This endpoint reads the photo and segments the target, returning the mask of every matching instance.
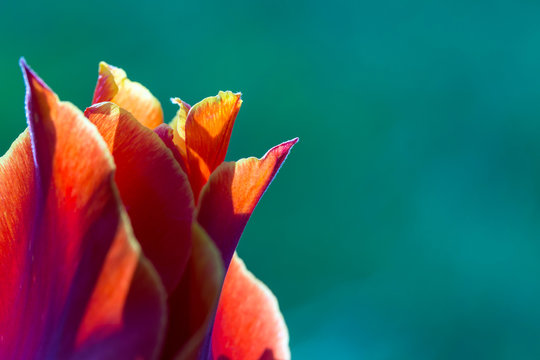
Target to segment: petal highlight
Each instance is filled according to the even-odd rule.
[[[130,112],[140,123],[149,128],[153,129],[163,123],[163,112],[160,102],[151,94],[149,90],[139,83],[129,80],[124,70],[110,65],[104,62],[100,62],[98,79],[92,104],[109,101],[116,104]]]
[[[0,184],[2,191],[0,206],[0,271],[7,280],[0,283],[0,358],[152,358],[161,341],[164,311],[164,293],[151,268],[145,266],[113,182],[114,165],[105,144],[96,130],[72,104],[59,102],[55,94],[21,61],[27,85],[27,114],[30,131],[22,134],[0,161]],[[133,309],[145,312],[143,317]]]
[[[187,161],[186,147],[185,140],[186,142],[185,128],[187,117],[191,107],[190,105],[178,98],[172,98],[171,101],[179,106],[179,108],[175,116],[171,122],[170,125],[174,132],[174,142],[177,146],[179,151],[184,159]]]
[[[213,329],[212,344],[212,351],[214,359],[269,360],[273,359],[286,360],[290,359],[289,338],[287,327],[278,306],[277,300],[267,287],[247,270],[242,260],[235,254],[229,267],[221,294]]]
[[[230,91],[224,92],[220,91],[217,96],[206,98],[192,107],[187,116],[185,124],[185,138],[189,176],[193,191],[195,200],[197,201],[199,193],[213,171],[224,161],[233,127],[234,123],[242,102],[240,93],[234,94]]]
[[[114,158],[117,168],[115,180],[131,221],[135,235],[142,247],[145,256],[153,263],[169,293],[175,288],[183,272],[188,259],[191,247],[191,227],[194,205],[189,183],[185,174],[171,152],[155,133],[138,123],[130,113],[115,104],[108,102],[94,105],[85,111],[86,117],[95,125],[107,144]]]
[[[288,155],[291,148],[299,139],[294,139],[277,146],[268,151],[262,159],[249,158],[234,162],[223,163],[213,172],[201,193],[196,215],[198,221],[216,244],[222,255],[224,265],[227,268],[243,231],[256,205],[270,184]]]

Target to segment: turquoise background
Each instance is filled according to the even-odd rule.
[[[233,133],[228,159],[263,155],[271,146],[297,136],[301,139],[253,215],[238,249],[250,269],[276,292],[290,329],[292,356],[299,359],[540,359],[540,3],[533,1],[313,1],[155,2],[141,0],[114,2],[52,1],[0,2],[0,148],[3,153],[25,126],[23,106],[24,88],[17,61],[22,55],[61,97],[84,109],[91,101],[100,59],[124,68],[132,79],[142,82],[161,100],[167,119],[177,110],[167,99],[176,95],[191,103],[224,90],[242,91],[244,102]]]

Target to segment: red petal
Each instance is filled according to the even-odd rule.
[[[213,171],[224,161],[233,127],[238,112],[242,102],[240,98],[241,94],[234,94],[231,92],[221,92],[215,97],[210,97],[203,100],[192,107],[189,111],[185,125],[185,139],[190,181],[192,186],[195,200],[197,201],[200,190],[206,182]]]
[[[237,162],[230,162],[222,163],[212,174],[208,182],[202,190],[197,211],[197,220],[220,249],[226,268],[237,245],[245,226],[255,207],[285,160],[292,146],[296,143],[298,139],[294,139],[277,146],[268,151],[262,159],[250,158],[241,160]]]
[[[4,274],[0,286],[0,359],[20,358],[151,358],[160,344],[164,313],[163,292],[150,267],[141,262],[140,253],[113,182],[114,165],[105,144],[96,130],[72,104],[59,102],[54,93],[21,61],[27,84],[27,115],[31,133],[24,132],[0,161],[0,184],[2,191],[0,206],[0,273]]]
[[[276,298],[266,286],[252,275],[246,268],[243,262],[235,255],[232,260],[227,273],[222,291],[214,324],[212,340],[212,352],[215,359],[223,359],[261,360],[278,359],[283,360],[290,359],[290,353],[288,345],[289,336],[283,317],[280,312]]]
[[[189,257],[191,245],[190,233],[194,206],[191,192],[187,178],[171,152],[154,132],[139,124],[130,113],[112,103],[101,103],[88,108],[85,113],[89,120],[96,125],[113,155],[117,168],[115,179],[123,202],[128,212],[135,234],[141,245],[144,253],[157,269],[167,290],[172,291],[179,281]]]
[[[126,73],[121,69],[110,65],[102,61],[99,66],[99,74],[92,104],[109,101],[114,103],[127,110],[140,122],[148,128],[153,129],[163,123],[163,112],[159,101],[151,94],[149,90],[139,83],[130,81],[127,77]]]
[[[192,254],[182,281],[175,291],[169,298],[169,324],[162,359],[195,360],[202,346],[209,329],[217,303],[224,276],[223,265],[218,251],[206,232],[195,222],[192,233],[193,245]]]

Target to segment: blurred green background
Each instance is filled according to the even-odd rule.
[[[25,126],[23,81],[17,63],[22,55],[62,98],[84,108],[90,103],[100,59],[124,68],[132,79],[144,83],[161,100],[168,119],[177,110],[167,99],[176,95],[191,103],[226,89],[243,92],[244,103],[233,133],[228,159],[263,155],[271,146],[297,136],[301,139],[256,210],[242,238],[239,251],[250,269],[276,292],[290,329],[292,356],[296,359],[539,359],[540,351],[540,3],[533,1],[311,1],[155,2],[138,0],[117,2],[51,1],[0,2],[0,146],[3,153]]]

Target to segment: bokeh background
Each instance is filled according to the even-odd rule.
[[[162,102],[167,118],[177,110],[167,99],[174,95],[192,103],[223,90],[243,91],[244,103],[233,133],[228,159],[262,155],[273,145],[297,136],[300,140],[254,214],[241,240],[239,252],[251,270],[275,291],[290,329],[292,356],[301,359],[540,359],[540,21],[540,3],[533,1],[315,1],[117,1],[4,1],[0,2],[0,149],[3,153],[25,126],[23,105],[24,89],[17,61],[22,55],[62,98],[84,108],[90,103],[100,59],[124,68],[132,79],[144,83]]]

